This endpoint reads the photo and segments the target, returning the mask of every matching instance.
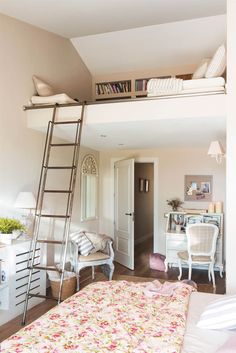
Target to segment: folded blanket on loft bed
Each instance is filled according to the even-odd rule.
[[[63,104],[74,103],[78,103],[78,102],[69,97],[67,94],[63,93],[59,94],[44,97],[40,96],[32,96],[31,101],[32,104],[34,105],[38,105],[55,104]]]
[[[147,86],[147,93],[149,97],[154,96],[175,95],[173,94],[201,93],[217,91],[224,91],[225,81],[223,77],[205,78],[199,79],[185,80],[179,79],[172,77],[174,78],[162,79],[149,79]]]
[[[1,344],[1,353],[36,353],[89,352],[100,352],[104,353],[112,351],[119,353],[129,352],[150,353],[158,352],[165,353],[177,353],[181,351],[183,341],[187,311],[190,294],[195,289],[188,285],[179,283],[170,295],[163,295],[157,291],[156,295],[149,296],[145,294],[145,290],[150,290],[150,283],[136,283],[124,281],[111,281],[109,282],[99,282],[91,284],[56,307],[28,326],[22,329]]]
[[[182,92],[181,91],[183,86],[183,81],[184,80],[173,77],[172,78],[160,79],[150,79],[148,82],[147,87],[147,91],[150,92],[154,92],[157,94],[167,94],[172,93],[170,94]]]

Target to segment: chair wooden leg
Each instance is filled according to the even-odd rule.
[[[179,273],[178,280],[180,280],[182,276],[182,265],[180,257],[178,260],[179,269]]]
[[[214,265],[215,264],[211,264],[211,270],[212,280],[213,288],[215,288],[216,287],[215,282],[214,266]]]
[[[208,272],[208,277],[210,283],[211,280],[211,266],[209,263]]]
[[[81,290],[80,289],[80,279],[79,270],[76,274],[77,280],[77,291]]]
[[[95,268],[96,267],[92,266],[92,280],[96,279],[95,278]]]
[[[109,275],[109,280],[112,280],[113,275],[114,271],[114,264],[112,263],[110,264],[109,265],[110,270]]]
[[[188,279],[189,280],[191,280],[192,270],[192,264],[190,261],[188,264],[189,266]]]

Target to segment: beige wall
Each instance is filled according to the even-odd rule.
[[[155,236],[154,243],[156,244],[155,251],[165,253],[165,239],[164,234],[165,224],[164,213],[170,210],[166,203],[167,198],[178,197],[184,200],[184,175],[193,175],[197,174],[202,175],[213,175],[213,200],[218,201],[222,201],[225,205],[225,160],[221,165],[217,164],[215,160],[207,156],[207,149],[170,149],[148,150],[124,151],[112,151],[100,153],[100,173],[101,177],[100,194],[100,231],[113,235],[113,189],[112,164],[114,160],[128,158],[143,158],[149,157],[158,158],[158,175],[155,175],[154,183],[158,186],[157,194],[158,200],[158,209],[157,216],[158,230]],[[185,202],[184,207],[189,208],[207,208],[209,203],[203,202]]]
[[[82,99],[91,99],[91,76],[87,69],[69,40],[0,14],[0,45],[1,49],[0,62],[0,161],[1,168],[0,179],[0,215],[11,215],[15,212],[13,205],[18,192],[27,190],[36,192],[38,181],[45,135],[30,129],[26,128],[26,116],[21,107],[27,104],[34,91],[31,75],[35,74],[49,82],[58,92],[63,91],[74,97]]]

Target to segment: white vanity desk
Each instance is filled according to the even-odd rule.
[[[166,238],[166,249],[165,270],[167,273],[169,267],[173,266],[178,268],[178,259],[177,252],[187,250],[187,241],[185,232],[185,228],[188,223],[197,223],[195,222],[212,223],[218,225],[219,229],[219,234],[217,242],[216,255],[215,270],[220,271],[221,278],[223,275],[224,266],[223,251],[223,214],[209,213],[190,214],[186,212],[171,212],[167,214],[166,230],[165,234]],[[181,230],[177,230],[176,222],[178,219],[181,223]],[[193,268],[207,268],[202,265],[193,265]]]

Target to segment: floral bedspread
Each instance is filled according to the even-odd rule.
[[[105,281],[91,284],[42,316],[31,324],[22,329],[16,334],[1,343],[0,348],[0,353],[49,353],[74,352],[83,353],[87,352],[98,353],[114,352],[119,353],[175,353],[180,352],[183,340],[189,297],[192,290],[190,286],[184,285],[177,288],[173,296],[163,296],[147,297],[143,291],[150,282],[135,283],[124,281]]]

